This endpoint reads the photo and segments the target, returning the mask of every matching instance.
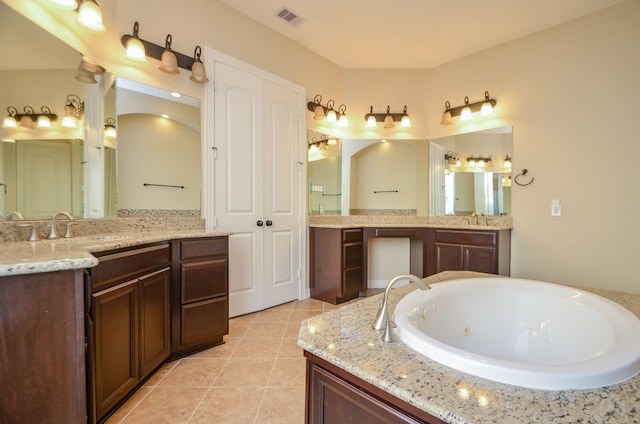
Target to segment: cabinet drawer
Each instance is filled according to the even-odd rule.
[[[183,240],[181,242],[181,260],[188,260],[214,256],[227,255],[227,237],[220,237],[218,238]]]
[[[363,246],[361,242],[356,244],[346,245],[343,246],[343,267],[346,268],[358,267],[362,267],[363,263]]]
[[[182,264],[181,267],[182,294],[181,303],[187,303],[213,297],[222,296],[227,294],[227,259],[216,259]]]
[[[434,229],[436,243],[446,243],[470,245],[488,245],[495,246],[497,243],[497,232],[464,231],[442,230]]]
[[[228,333],[228,297],[223,297],[199,302],[197,302],[182,306],[181,335],[181,345],[195,345],[213,340],[218,336]]]
[[[362,242],[363,236],[363,232],[361,228],[357,228],[359,229],[351,229],[343,230],[343,243],[347,243]]]
[[[171,255],[169,243],[163,243],[145,247],[133,249],[125,251],[102,255],[98,255],[99,264],[91,270],[93,292],[103,290],[125,281],[130,280],[171,264]]]

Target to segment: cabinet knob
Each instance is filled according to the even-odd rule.
[[[266,222],[266,226],[272,226],[273,224],[274,223],[270,220],[267,220]]]
[[[262,220],[258,220],[256,224],[258,227],[262,227],[263,226],[263,222]]]

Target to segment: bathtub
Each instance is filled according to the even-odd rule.
[[[442,364],[460,371],[497,382],[536,389],[549,390],[586,389],[613,385],[633,377],[640,372],[640,320],[627,309],[609,300],[591,293],[562,285],[522,279],[496,277],[462,279],[432,284],[429,291],[416,290],[403,297],[396,306],[393,318],[397,326],[396,333],[401,341],[423,355]]]

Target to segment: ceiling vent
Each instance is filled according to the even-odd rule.
[[[275,16],[285,21],[294,27],[298,25],[304,21],[304,19],[288,9],[284,7],[276,12]]]

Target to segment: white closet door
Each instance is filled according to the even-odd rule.
[[[301,256],[300,207],[301,190],[298,151],[300,133],[299,122],[299,93],[231,64],[215,61],[214,66],[215,81],[214,106],[214,146],[216,157],[214,164],[214,192],[208,196],[214,199],[214,215],[207,217],[209,222],[216,221],[216,230],[233,232],[229,240],[229,308],[231,317],[252,312],[299,298]]]
[[[264,308],[270,307],[298,298],[300,259],[299,249],[300,231],[298,219],[300,210],[300,167],[298,163],[299,130],[298,105],[298,93],[266,80],[264,86],[264,182],[264,214],[266,222],[264,234]]]
[[[17,143],[17,209],[27,216],[34,218],[48,218],[60,211],[72,211],[71,158],[71,147],[67,141],[54,141],[26,140]]]
[[[264,228],[257,225],[258,220],[264,222],[262,193],[263,189],[262,98],[262,82],[260,78],[229,65],[216,62],[214,72],[216,81],[215,102],[215,140],[216,158],[214,164],[215,190],[214,194],[216,230],[233,232],[229,239],[229,311],[231,317],[249,313],[263,308],[263,260]]]

